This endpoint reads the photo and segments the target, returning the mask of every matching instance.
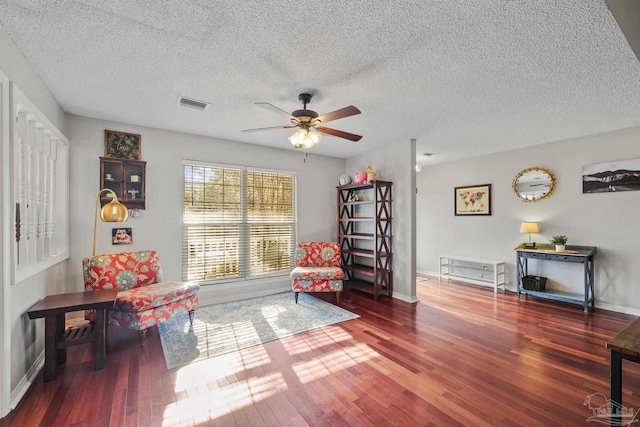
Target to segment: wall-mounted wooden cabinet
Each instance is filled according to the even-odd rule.
[[[100,189],[106,188],[114,191],[119,201],[129,209],[135,208],[144,210],[146,193],[145,189],[146,173],[146,162],[142,161],[112,158],[100,157]],[[111,201],[106,192],[101,195],[101,206]]]

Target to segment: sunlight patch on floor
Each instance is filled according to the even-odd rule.
[[[287,386],[281,372],[275,372],[260,376],[237,381],[226,369],[222,370],[216,375],[212,375],[210,371],[204,371],[205,368],[202,363],[197,363],[197,369],[190,370],[189,375],[179,375],[182,386],[179,390],[176,386],[176,394],[180,397],[177,402],[166,406],[162,425],[166,427],[178,425],[192,425],[194,421],[196,425],[225,416],[243,408],[252,405],[269,397]],[[188,384],[188,388],[183,387]]]
[[[318,378],[335,374],[343,370],[379,357],[379,354],[363,343],[359,343],[354,346],[343,348],[320,355],[315,357],[311,360],[299,363],[291,366],[302,384],[308,383]]]
[[[279,341],[280,348],[274,347],[269,356],[269,346],[260,345],[184,366],[176,371],[175,390],[177,401],[167,406],[164,411],[163,427],[207,424],[209,420],[226,419],[244,408],[268,399],[276,394],[302,383],[309,383],[327,376],[335,375],[348,368],[378,358],[379,354],[363,343],[350,346],[345,342],[353,337],[341,328],[335,327],[315,330]],[[290,366],[279,366],[277,360],[272,359],[283,350],[290,354],[296,354],[311,360],[304,361]]]
[[[351,340],[352,336],[339,326],[329,326],[323,328],[305,332],[303,336],[298,337],[295,339],[288,339],[282,340],[282,344],[289,354],[300,354],[331,345],[340,342]]]
[[[279,321],[280,315],[287,311],[283,306],[277,305],[272,305],[270,306],[266,306],[261,309],[262,314],[264,318],[274,331],[280,336],[285,335],[290,333],[289,329],[279,326],[282,322]]]
[[[180,368],[177,371],[175,385],[176,392],[188,389],[199,384],[204,380],[209,381],[213,381],[248,370],[255,369],[272,362],[270,357],[262,345],[258,345],[236,352],[228,353],[220,356],[190,364]]]

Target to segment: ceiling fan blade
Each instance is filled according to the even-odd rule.
[[[318,121],[322,123],[326,123],[330,121],[339,119],[359,114],[362,112],[359,109],[351,105],[352,106],[345,107],[341,109],[333,111],[334,112],[327,113],[317,118]]]
[[[355,142],[359,141],[362,137],[362,136],[330,128],[322,127],[316,127],[317,130],[322,133],[350,140]]]
[[[289,113],[269,103],[265,102],[257,102],[256,105],[260,106],[274,112],[284,116],[291,120],[296,118]]]
[[[298,126],[294,125],[288,125],[284,126],[278,126],[259,128],[241,130],[241,132],[246,133],[262,131],[268,130],[283,129],[295,128]]]

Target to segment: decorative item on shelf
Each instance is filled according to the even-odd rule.
[[[372,166],[370,165],[366,167],[367,175],[367,181],[372,182],[376,180],[377,179],[377,175]]]
[[[93,249],[93,256],[96,256],[96,245],[98,217],[98,211],[100,210],[100,217],[103,222],[125,222],[128,217],[128,211],[126,207],[119,202],[114,191],[110,189],[101,189],[96,196],[96,202],[94,226]],[[99,209],[100,205],[100,195],[105,192],[112,197],[111,201],[103,206],[102,209]]]
[[[109,130],[105,130],[105,157],[136,160],[140,160],[141,154],[141,135]]]
[[[538,234],[539,230],[538,223],[532,222],[522,222],[520,228],[520,233],[528,233],[529,235],[529,243],[524,246],[526,248],[532,249],[536,248],[536,243],[531,241],[531,234]]]
[[[140,182],[140,175],[134,174],[132,174],[129,181],[137,183]]]
[[[559,236],[552,236],[551,243],[555,245],[555,248],[557,252],[564,252],[565,250],[565,246],[568,240],[567,236],[561,235],[557,235]]]
[[[128,213],[130,218],[135,218],[139,217],[140,213],[140,210],[137,208],[132,208],[131,210],[130,208]]]
[[[355,175],[355,183],[362,183],[366,181],[368,176],[367,172],[362,171],[358,171]]]
[[[540,292],[545,291],[547,278],[540,276],[527,275],[522,277],[522,285],[523,289],[527,290],[531,290]]]
[[[359,195],[355,193],[351,193],[349,196],[349,201],[351,202],[355,202],[360,201],[360,199]]]
[[[111,173],[107,173],[106,175],[105,173],[105,180],[109,181],[113,181],[114,179]]]
[[[132,188],[127,191],[131,196],[130,198],[133,199],[135,199],[137,194],[139,193],[139,190],[135,189],[136,188]]]
[[[352,183],[352,178],[348,174],[344,174],[340,177],[339,182],[339,184],[342,185],[347,185]]]

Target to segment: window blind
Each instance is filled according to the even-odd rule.
[[[222,166],[189,161],[184,161],[183,166],[184,171],[183,190],[183,279],[191,281],[210,281],[224,279],[245,278],[281,272],[289,272],[292,267],[296,236],[295,175],[290,173],[265,171],[233,166]]]

